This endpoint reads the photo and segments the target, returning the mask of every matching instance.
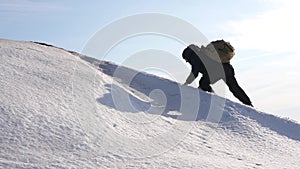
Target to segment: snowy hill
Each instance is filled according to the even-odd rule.
[[[107,62],[101,61],[48,45],[29,42],[20,42],[0,39],[0,168],[174,168],[300,168],[300,125],[294,122],[261,112],[237,103],[201,91],[190,87],[182,86],[174,82]]]

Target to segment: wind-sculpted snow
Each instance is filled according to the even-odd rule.
[[[300,166],[300,125],[294,122],[261,112],[254,109],[199,90],[191,87],[183,86],[175,82],[108,62],[102,61],[42,43],[23,42],[0,40],[0,168],[296,168]]]

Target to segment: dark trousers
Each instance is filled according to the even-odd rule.
[[[234,71],[231,65],[228,67],[224,67],[225,74],[225,78],[220,78],[217,80],[223,79],[226,83],[229,88],[229,89],[237,99],[238,99],[244,104],[252,106],[252,104],[249,97],[248,97],[244,91],[239,85],[234,75]],[[213,91],[210,85],[211,84],[217,82],[211,82],[209,78],[209,76],[204,74],[200,80],[199,83],[199,88],[200,88],[205,91],[209,92],[213,92]]]

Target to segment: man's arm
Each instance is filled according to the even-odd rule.
[[[183,84],[186,85],[190,84],[198,77],[199,71],[197,69],[193,68],[192,69],[192,70],[187,79],[186,78],[186,82]]]

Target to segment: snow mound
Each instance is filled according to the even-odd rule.
[[[251,108],[193,88],[184,86],[172,81],[107,62],[101,61],[43,43],[21,42],[0,39],[0,168],[297,168],[300,164],[300,125],[294,122],[261,112]]]

